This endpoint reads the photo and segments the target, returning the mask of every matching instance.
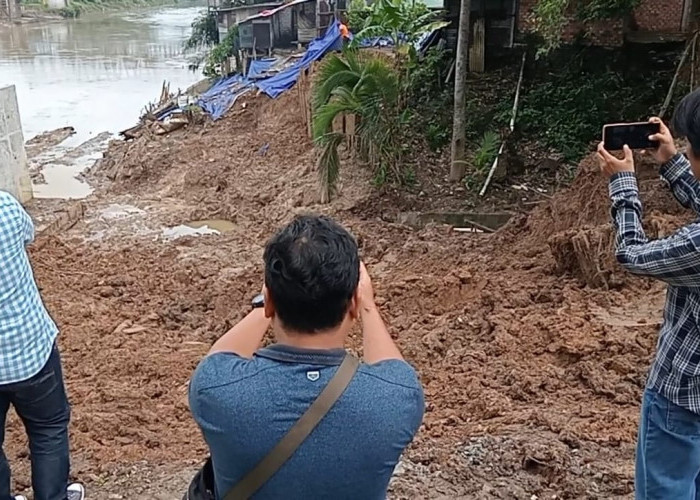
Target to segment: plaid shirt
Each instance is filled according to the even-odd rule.
[[[58,331],[56,326],[43,305],[34,278],[25,246],[33,240],[34,232],[32,221],[21,205],[8,193],[0,190],[0,385],[26,380],[37,374],[49,359]]]
[[[668,238],[652,241],[648,240],[642,227],[642,209],[636,177],[633,173],[618,173],[610,180],[609,191],[612,202],[612,216],[617,231],[616,246],[616,258],[631,273],[658,279],[667,283],[668,287],[662,326],[657,346],[657,353],[647,381],[647,387],[654,389],[674,403],[700,415],[700,223],[695,223],[684,227]],[[700,183],[692,174],[686,157],[679,154],[661,168],[661,177],[668,184],[677,200],[686,208],[691,208],[700,216]]]

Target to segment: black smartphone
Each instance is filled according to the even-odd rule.
[[[655,149],[659,146],[658,141],[653,141],[649,140],[649,136],[656,134],[660,132],[660,123],[642,122],[638,123],[630,123],[608,124],[603,127],[603,139],[605,150],[612,151],[622,150],[625,144],[632,149]]]

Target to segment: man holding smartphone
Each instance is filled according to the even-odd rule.
[[[215,498],[222,499],[233,489],[254,482],[255,499],[385,499],[389,480],[404,448],[411,442],[420,425],[424,409],[424,395],[415,370],[405,361],[388,331],[375,302],[371,278],[359,258],[357,244],[349,232],[327,217],[299,216],[270,239],[264,252],[265,272],[263,299],[254,300],[252,311],[214,344],[208,356],[201,362],[191,380],[189,394],[190,409],[209,446],[212,460]],[[358,321],[362,322],[363,360],[345,388],[310,429],[310,435],[287,447],[290,457],[279,460],[278,445],[293,434],[292,430],[324,396],[347,361],[346,340]],[[276,342],[261,349],[263,338],[271,328]],[[271,467],[266,459],[277,463]]]
[[[609,192],[612,202],[612,216],[616,232],[616,256],[619,263],[632,273],[657,279],[669,284],[656,356],[649,374],[643,399],[638,436],[635,479],[635,499],[641,500],[694,499],[700,497],[700,223],[689,224],[667,238],[649,241],[642,227],[642,209],[631,148],[624,146],[624,158],[619,159],[609,153],[601,143],[597,149],[602,172],[610,179]],[[686,155],[678,153],[668,127],[658,118],[651,118],[651,122],[660,123],[660,132],[649,138],[660,145],[651,153],[659,165],[661,176],[679,202],[700,216],[700,90],[683,98],[674,115],[673,128],[677,135],[688,139]]]

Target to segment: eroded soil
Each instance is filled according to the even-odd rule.
[[[520,216],[493,236],[458,233],[440,225],[418,230],[383,221],[376,209],[383,201],[371,187],[369,171],[351,163],[344,164],[341,194],[331,205],[318,205],[313,151],[292,92],[275,102],[253,98],[216,123],[180,130],[163,137],[142,137],[130,143],[115,142],[89,177],[101,188],[87,200],[85,218],[71,229],[49,239],[31,254],[44,299],[62,331],[60,342],[73,411],[71,434],[74,476],[86,482],[92,499],[178,498],[206,449],[190,416],[186,400],[187,379],[212,342],[242,317],[261,281],[263,245],[274,229],[303,210],[330,213],[353,231],[373,277],[383,314],[407,359],[420,371],[428,406],[423,427],[397,471],[392,487],[392,498],[629,498],[632,491],[634,445],[642,387],[655,342],[665,292],[660,285],[626,277],[606,287],[590,288],[572,271],[563,270],[553,256],[547,240],[563,232],[607,224],[606,187],[586,163],[571,191],[558,193],[528,216]],[[28,485],[27,451],[20,424],[12,418],[5,443],[20,491]],[[226,233],[166,239],[163,230],[201,218],[233,221],[233,228]],[[677,225],[680,212],[651,174],[641,185],[657,217]]]

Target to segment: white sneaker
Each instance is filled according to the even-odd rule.
[[[73,483],[68,486],[67,491],[67,500],[85,500],[85,489],[83,485],[79,483]]]

